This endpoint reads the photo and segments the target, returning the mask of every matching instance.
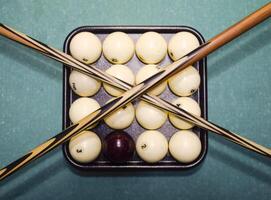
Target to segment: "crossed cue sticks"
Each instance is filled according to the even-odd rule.
[[[157,73],[135,86],[130,85],[106,73],[91,65],[87,65],[56,49],[50,47],[28,36],[10,28],[0,23],[0,34],[12,40],[31,48],[72,68],[92,77],[100,80],[125,91],[123,94],[115,98],[81,120],[77,123],[70,126],[64,130],[35,148],[17,160],[0,170],[0,180],[2,180],[32,161],[42,156],[79,133],[88,128],[114,111],[139,97],[143,100],[169,112],[204,129],[218,134],[229,140],[242,146],[250,150],[271,158],[271,149],[267,148],[234,133],[202,118],[194,115],[156,96],[147,94],[147,91],[171,76],[192,64],[200,60],[220,47],[224,45],[263,21],[271,16],[271,2],[264,6],[203,44],[179,60],[167,66],[160,68]]]

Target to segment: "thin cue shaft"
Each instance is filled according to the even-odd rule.
[[[129,90],[132,86],[127,83],[123,82],[104,72],[93,66],[84,64],[76,60],[72,57],[58,50],[43,44],[37,40],[33,39],[26,35],[18,32],[6,26],[2,25],[2,28],[5,28],[5,36],[7,35],[14,40],[16,39],[16,41],[27,46],[34,49],[43,54],[67,65],[94,78],[104,81],[105,79],[110,84],[124,90]],[[209,122],[201,117],[193,116],[188,113],[184,115],[184,110],[180,108],[176,108],[173,104],[164,101],[160,99],[156,100],[154,99],[158,98],[148,94],[146,94],[141,97],[143,101],[146,101],[158,107],[166,110],[172,113],[185,120],[192,122],[198,126],[207,130],[218,134],[250,150],[255,151],[266,156],[270,155],[267,148],[260,146],[261,145],[256,146],[254,142],[244,138],[240,139],[238,135],[234,135],[231,131],[227,131],[227,134],[223,133],[226,129],[217,128],[221,126],[219,126]],[[210,125],[218,127],[215,129]],[[0,31],[0,34],[3,33],[3,31]],[[190,118],[186,117],[187,114]],[[202,121],[205,122],[203,125]],[[259,147],[262,149],[260,151]],[[178,109],[178,112],[175,110]]]
[[[184,60],[180,60],[168,65],[165,69],[161,69],[158,73],[147,79],[136,86],[125,92],[120,96],[107,103],[99,109],[88,115],[77,123],[69,127],[60,133],[56,136],[48,140],[35,148],[24,156],[13,162],[6,167],[0,170],[0,180],[2,180],[13,173],[17,171],[24,166],[30,162],[40,157],[66,141],[77,134],[84,130],[88,128],[114,111],[121,107],[125,105],[136,98],[142,95],[148,90],[152,88],[168,76],[172,74],[180,68],[188,67],[187,62],[190,58],[188,57]]]
[[[126,89],[130,89],[132,87],[126,86],[128,85],[118,79],[114,78],[115,77],[104,76],[102,71],[97,69],[93,69],[91,68],[87,65],[75,59],[71,56],[49,46],[28,36],[13,29],[5,25],[0,23],[0,35],[2,35],[10,39],[19,43],[35,50],[47,56],[65,64],[73,68],[75,68],[81,72],[85,73],[86,72],[93,77],[109,84],[117,87],[124,90]]]
[[[162,69],[156,74],[141,83],[114,100],[110,102],[95,112],[80,120],[78,124],[73,125],[59,134],[55,137],[47,141],[16,161],[10,164],[7,168],[3,168],[0,172],[0,180],[1,180],[22,167],[31,161],[43,155],[81,131],[84,130],[107,115],[141,95],[165,79],[184,68],[201,59],[241,34],[270,16],[271,12],[271,2],[265,6],[249,16],[226,31],[218,35],[220,36],[214,38],[207,43],[188,55],[183,61],[177,61],[173,63],[166,68]],[[213,42],[214,42],[214,45],[207,46]],[[223,37],[224,41],[219,39]],[[240,23],[246,21],[248,23]],[[237,31],[239,26],[240,31]]]
[[[267,148],[247,139],[236,134],[230,131],[204,119],[188,112],[174,105],[164,100],[159,99],[158,97],[154,96],[154,98],[152,102],[156,101],[163,105],[163,109],[164,109],[178,116],[182,115],[184,119],[192,123],[193,123],[202,128],[218,134],[233,142],[242,146],[248,149],[256,152],[260,154],[264,155],[268,157],[271,157],[271,149]]]

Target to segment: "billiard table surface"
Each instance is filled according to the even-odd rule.
[[[240,147],[226,140],[219,136],[208,132],[208,152],[204,161],[198,166],[189,170],[114,170],[83,172],[77,170],[69,165],[64,158],[60,147],[11,176],[0,183],[0,199],[117,199],[252,199],[271,199],[271,163],[269,159]],[[14,1],[2,0],[0,5],[0,21],[5,24],[59,49],[63,48],[64,40],[68,33],[79,26],[88,25],[186,25],[197,29],[207,40],[268,2],[267,0],[247,1],[190,0],[176,1],[154,0],[146,1],[142,0],[134,1],[104,1],[66,0],[46,1],[36,0]],[[37,145],[62,130],[62,64],[45,57],[20,45],[0,37],[0,135],[0,168],[23,155]],[[271,125],[270,121],[271,113],[271,80],[270,76],[271,72],[271,21],[268,19],[242,36],[208,56],[208,116],[209,120],[263,145],[271,147]]]

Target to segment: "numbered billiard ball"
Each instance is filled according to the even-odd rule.
[[[75,93],[80,96],[86,97],[95,95],[99,90],[101,86],[101,82],[93,78],[86,75],[75,70],[73,70],[70,75],[69,78],[69,82],[70,86]]]
[[[94,132],[88,131],[83,131],[83,132],[76,136],[72,137],[72,138],[69,143],[69,152],[73,159],[78,162],[81,163],[88,163],[94,161],[99,155],[101,151],[102,144],[100,139]]]
[[[110,127],[114,129],[124,129],[130,126],[132,123],[134,119],[135,115],[135,111],[134,107],[132,103],[128,103],[128,104],[121,108],[115,111],[104,119],[105,123]]]
[[[135,147],[134,141],[130,135],[123,131],[117,131],[111,133],[105,137],[103,145],[103,152],[106,158],[112,162],[115,163],[121,163],[129,161],[133,157],[134,153]]]
[[[71,106],[69,110],[69,116],[72,123],[76,123],[78,122],[85,117],[91,113],[95,111],[100,108],[100,106],[98,102],[94,99],[86,97],[82,97],[80,98],[79,98],[71,104]]]
[[[183,130],[175,133],[171,138],[169,142],[169,150],[171,155],[178,161],[184,163],[189,163],[195,160],[200,154],[202,146],[199,137],[193,132],[189,130]]]
[[[136,111],[136,118],[138,122],[143,128],[148,129],[157,129],[159,128],[166,122],[167,118],[167,112],[164,111],[146,102],[142,101],[140,101],[137,106]]]
[[[195,49],[200,45],[198,40],[196,36],[193,34],[189,32],[185,31],[181,31],[172,36],[173,37],[169,40],[168,47],[168,53],[172,60],[175,61],[181,58],[190,52]]]
[[[139,70],[136,76],[136,84],[138,84],[155,74],[159,71],[159,69],[157,65],[145,65]],[[153,95],[159,95],[165,90],[167,85],[166,81],[164,81],[152,89],[147,93],[149,93]]]
[[[172,92],[177,95],[180,96],[189,96],[196,92],[198,90],[200,83],[200,77],[199,73],[193,66],[189,66],[170,78],[168,81],[169,86]]]
[[[90,64],[96,62],[99,58],[102,52],[102,45],[98,37],[92,33],[88,32],[81,32],[73,36],[73,37],[70,43],[70,47],[69,45],[71,55],[78,60],[87,64]]]
[[[140,36],[136,43],[136,52],[137,56],[143,63],[148,64],[156,64],[162,61],[165,57],[167,53],[167,43],[165,39],[164,39],[162,35],[156,32],[151,31],[145,33]]]
[[[140,158],[146,162],[151,163],[155,163],[163,159],[166,155],[168,151],[168,142],[166,138],[163,134],[158,131],[153,130],[151,131],[146,131],[141,134],[138,138],[136,142],[136,151]]]
[[[110,62],[114,64],[123,64],[127,62],[133,57],[135,48],[133,40],[131,39],[129,35],[123,32],[113,32],[106,37],[103,43],[103,52],[106,59]]]
[[[180,97],[176,99],[172,102],[172,103],[177,106],[188,112],[197,116],[200,116],[201,114],[201,110],[198,103],[193,99],[189,97]],[[182,119],[174,115],[169,113],[169,119],[170,121],[176,128],[181,129],[189,129],[193,127],[195,125]]]
[[[134,85],[135,81],[135,77],[131,69],[124,65],[112,65],[111,67],[106,70],[106,74],[107,73],[131,85]],[[124,91],[108,84],[107,83],[103,83],[103,86],[107,93],[108,93],[113,96],[120,96]]]

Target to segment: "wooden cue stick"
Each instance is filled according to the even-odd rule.
[[[167,78],[195,62],[201,59],[238,36],[251,28],[270,16],[271,12],[271,3],[268,4],[231,27],[217,36],[207,42],[181,60],[175,62],[162,69],[156,74],[131,89],[123,94],[88,116],[78,122],[78,123],[71,126],[56,136],[37,147],[33,150],[21,158],[4,168],[0,172],[0,180],[1,180],[22,167],[31,161],[43,155],[79,132],[85,129],[98,121],[115,110],[126,104],[155,86],[162,81]]]
[[[32,48],[34,47],[29,45],[30,43],[36,47],[35,49],[47,56],[59,61],[69,66],[94,78],[101,80],[108,80],[111,85],[114,85],[121,89],[126,88],[123,90],[129,90],[132,86],[125,82],[120,82],[120,80],[100,70],[94,66],[88,65],[81,63],[72,57],[56,49],[54,49],[46,45],[46,46],[40,42],[31,38],[30,37],[2,25],[5,31],[9,32],[9,37],[13,36],[13,40],[15,40],[20,43],[24,42],[23,44],[28,47]],[[144,94],[141,98],[145,101],[149,102],[153,105],[172,113],[185,120],[193,123],[202,128],[220,135],[231,141],[232,141],[248,149],[256,152],[266,156],[270,156],[270,149],[259,145],[254,142],[240,136],[231,132],[200,117],[189,114],[191,113],[184,112],[184,110],[174,105],[155,96],[148,94]],[[0,35],[1,33],[1,27],[0,29]]]

